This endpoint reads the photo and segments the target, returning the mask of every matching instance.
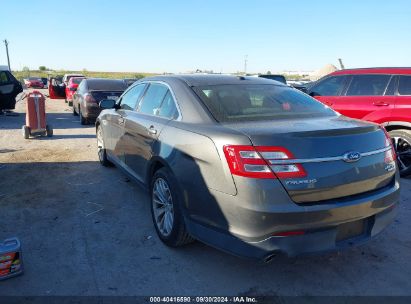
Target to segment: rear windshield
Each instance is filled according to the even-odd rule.
[[[75,84],[80,84],[80,82],[85,78],[73,78],[72,82]]]
[[[87,81],[87,83],[89,90],[93,90],[114,91],[123,91],[127,88],[127,84],[124,81],[120,80],[99,79],[92,79]]]
[[[333,116],[337,115],[334,111],[307,95],[297,90],[283,86],[271,85],[217,85],[213,86],[204,86],[194,87],[195,92],[197,93],[217,121],[222,122],[251,121],[256,121],[277,119],[298,118]]]

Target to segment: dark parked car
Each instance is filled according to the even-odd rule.
[[[264,78],[277,81],[283,83],[283,84],[287,84],[286,78],[282,75],[280,74],[261,74],[257,76],[263,78]]]
[[[394,142],[398,157],[398,163],[401,176],[406,176],[411,174],[411,68],[363,68],[359,69],[349,69],[336,71],[322,78],[309,88],[307,92],[318,100],[345,116],[370,121],[383,125],[389,133]]]
[[[11,73],[7,68],[0,66],[0,114],[4,110],[12,110],[15,108],[16,100],[16,96],[24,90],[21,84]]]
[[[44,88],[44,85],[42,79],[38,77],[29,77],[29,78],[25,80],[25,84],[27,87],[28,88]]]
[[[96,126],[99,160],[104,165],[115,164],[130,176],[150,190],[152,217],[159,238],[168,246],[178,246],[188,243],[194,238],[221,249],[238,255],[268,260],[275,254],[284,253],[292,256],[304,253],[339,249],[367,241],[381,232],[395,217],[399,200],[399,179],[391,142],[383,129],[375,124],[350,119],[340,115],[309,96],[290,87],[263,78],[208,75],[176,75],[147,78],[139,81],[132,86],[117,100],[102,100],[100,106],[105,109],[97,119]]]
[[[122,79],[126,82],[127,86],[131,86],[133,84],[140,79],[134,78],[124,78],[126,79]]]
[[[90,122],[95,121],[101,111],[99,107],[99,102],[104,99],[110,99],[115,100],[124,92],[128,85],[123,80],[91,78],[82,80],[73,96],[73,115],[80,115],[80,121],[82,125],[88,124]]]

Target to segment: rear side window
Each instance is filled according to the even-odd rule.
[[[221,122],[252,121],[294,118],[303,118],[333,116],[337,115],[334,111],[325,106],[321,103],[301,92],[284,86],[270,85],[228,85],[206,86],[195,87],[194,90],[208,108],[215,119]]]
[[[145,89],[145,84],[141,84],[132,88],[124,94],[121,100],[121,108],[125,110],[134,110],[137,104],[137,103]]]
[[[336,96],[340,95],[341,92],[344,87],[346,80],[346,76],[332,76],[334,77],[329,77],[323,80],[320,80],[320,82],[316,84],[312,87],[310,91],[313,96]]]
[[[400,76],[398,90],[399,95],[411,95],[411,76]]]
[[[168,90],[169,89],[165,86],[157,83],[152,83],[149,87],[140,104],[139,111],[139,112],[151,115],[157,115],[160,107],[165,96]]]
[[[174,119],[178,117],[178,110],[177,110],[175,102],[170,91],[169,90],[164,98],[164,99],[158,112],[158,115],[167,118]]]
[[[352,79],[346,94],[348,96],[368,96],[383,95],[391,77],[390,75],[352,75]]]
[[[395,95],[395,91],[398,78],[398,76],[392,76],[389,84],[386,90],[384,95],[388,96],[392,96]]]

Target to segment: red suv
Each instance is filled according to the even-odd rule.
[[[307,93],[338,112],[349,117],[370,121],[383,125],[389,133],[394,143],[398,156],[398,162],[401,176],[405,176],[411,174],[411,68],[363,68],[361,69],[351,69],[336,71],[324,77],[313,84],[307,91]]]
[[[86,78],[84,77],[71,77],[68,81],[68,83],[65,89],[66,98],[66,102],[68,102],[69,106],[72,106],[73,102],[73,96],[82,80]]]

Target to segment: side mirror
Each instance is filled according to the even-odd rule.
[[[99,107],[103,109],[111,109],[116,108],[116,101],[112,99],[103,99],[105,100],[101,100],[99,104]]]

